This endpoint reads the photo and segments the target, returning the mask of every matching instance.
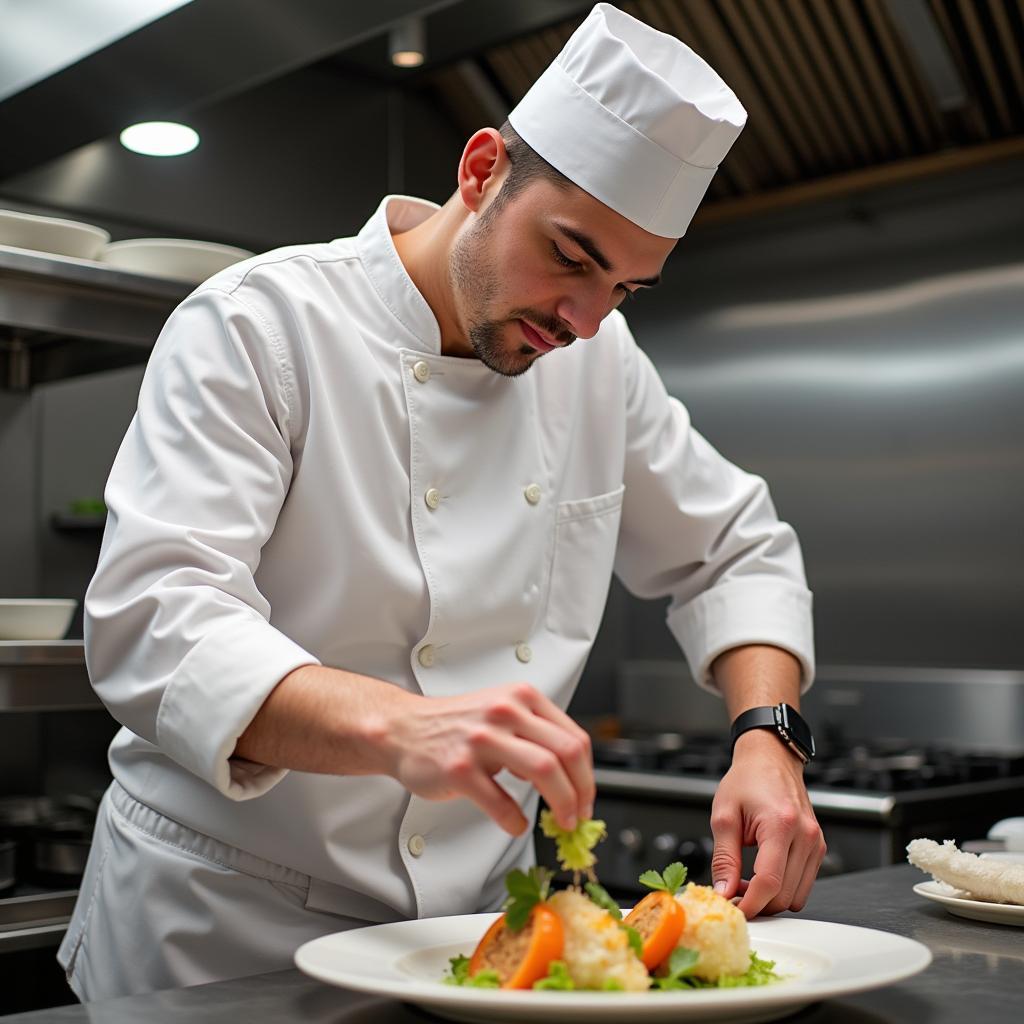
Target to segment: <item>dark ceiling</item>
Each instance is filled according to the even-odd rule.
[[[981,162],[1024,152],[1024,1],[1008,0],[637,0],[620,4],[636,17],[687,42],[723,74],[750,113],[748,125],[712,185],[708,205],[735,206],[816,183],[850,179],[883,168],[916,168],[921,173],[958,161]],[[242,101],[266,84],[314,71],[330,71],[428,102],[462,138],[484,124],[498,124],[553,57],[592,5],[574,0],[375,0],[374,4],[313,0],[195,0],[0,104],[0,137],[17,141],[0,150],[0,185],[139,120],[179,117],[229,100]],[[392,68],[386,50],[387,28],[411,14],[425,17],[428,60],[414,71]],[[939,50],[963,89],[960,101],[951,104],[936,94],[929,65]]]

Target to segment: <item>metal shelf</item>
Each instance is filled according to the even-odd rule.
[[[32,711],[98,709],[104,707],[90,684],[84,656],[84,642],[79,639],[56,641],[0,641],[0,711]]]
[[[0,389],[25,392],[37,385],[83,374],[144,363],[168,315],[196,287],[187,282],[127,272],[96,262],[0,245]]]
[[[77,890],[62,890],[0,899],[0,952],[8,952],[21,949],[44,948],[58,945],[67,928],[77,895]]]

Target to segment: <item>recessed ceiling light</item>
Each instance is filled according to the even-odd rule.
[[[178,123],[157,121],[134,124],[123,130],[120,135],[120,141],[126,148],[139,154],[157,156],[173,156],[185,154],[195,149],[199,142],[199,136],[192,128]]]
[[[425,57],[425,27],[422,19],[414,17],[405,19],[392,27],[389,34],[389,50],[392,64],[399,67],[417,67],[423,64]]]

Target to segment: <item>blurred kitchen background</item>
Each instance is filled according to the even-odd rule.
[[[704,435],[732,461],[767,478],[779,513],[798,529],[815,603],[819,682],[804,704],[823,755],[807,774],[832,853],[826,871],[845,871],[898,860],[909,837],[984,839],[993,822],[1024,810],[1024,6],[1016,0],[639,0],[622,8],[685,41],[721,71],[751,115],[690,230],[667,263],[664,284],[627,310],[633,332]],[[117,240],[148,237],[199,239],[254,250],[353,235],[389,191],[446,201],[464,142],[477,127],[499,125],[592,6],[568,0],[331,3],[320,0],[144,0],[0,5],[0,209],[96,224]],[[0,598],[82,598],[100,549],[103,482],[133,411],[149,346],[190,283],[5,246],[0,243]],[[614,582],[600,636],[572,710],[594,730],[608,837],[603,879],[626,894],[639,864],[684,857],[696,877],[706,870],[710,797],[727,761],[724,709],[693,686],[658,602],[640,602]],[[0,964],[53,955],[88,840],[88,805],[107,783],[105,748],[116,727],[89,690],[81,649],[81,605],[62,643],[0,641],[0,838],[13,848],[12,872],[0,897]],[[150,119],[184,122],[200,134],[200,145],[181,157],[140,156],[120,144],[121,129]],[[54,998],[48,980],[0,997],[0,1013]],[[396,67],[391,54],[400,46],[421,48],[419,66]],[[54,836],[71,844],[48,864],[37,855]]]

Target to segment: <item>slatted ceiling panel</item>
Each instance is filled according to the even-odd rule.
[[[715,8],[706,0],[692,0],[684,5],[672,1],[661,4],[669,24],[681,27],[672,33],[682,39],[719,71],[734,90],[749,114],[748,124],[730,154],[735,153],[737,163],[747,166],[755,183],[752,192],[799,178],[799,162],[790,142],[774,117],[768,104],[761,94],[742,54],[733,42]]]
[[[1010,115],[997,70],[976,10],[972,0],[960,0],[957,6],[962,19],[966,27],[968,39],[978,65],[1000,129],[1008,133],[1012,127]]]
[[[515,105],[528,89],[531,83],[526,73],[519,62],[511,53],[507,46],[490,51],[485,59],[501,86],[505,94],[509,97],[511,105]]]
[[[807,48],[801,44],[791,14],[782,3],[763,4],[762,14],[783,55],[781,59],[789,65],[795,84],[810,109],[810,122],[820,134],[829,155],[829,164],[832,169],[845,169],[854,163],[854,151],[845,134],[840,129],[834,112],[830,107],[823,77],[815,65]]]
[[[800,82],[800,69],[795,67],[790,54],[785,51],[774,22],[770,20],[767,10],[756,4],[744,4],[741,11],[736,0],[730,0],[733,9],[730,13],[733,21],[737,23],[749,18],[748,27],[752,38],[743,42],[748,51],[762,49],[768,72],[776,78],[783,105],[788,105],[798,126],[799,135],[805,140],[803,146],[808,154],[808,163],[818,174],[836,169],[839,162],[827,133],[818,131],[822,120],[814,105],[814,93]]]
[[[774,65],[769,48],[758,40],[744,17],[736,0],[718,0],[724,24],[736,40],[739,52],[745,56],[747,65],[759,91],[771,109],[775,121],[780,124],[793,149],[801,175],[820,173],[822,169],[821,153],[811,131],[807,130],[801,117],[799,103],[785,87],[781,73]]]
[[[1014,33],[1007,7],[1000,3],[992,3],[989,8],[997,29],[997,42],[1001,53],[1009,69],[1019,106],[1024,104],[1024,62],[1021,49],[1014,45]],[[1024,0],[1021,0],[1021,16],[1024,21]]]
[[[889,154],[896,153],[903,158],[912,154],[910,138],[894,100],[893,92],[882,69],[880,57],[869,38],[858,9],[854,5],[853,0],[837,0],[837,9],[840,24],[844,30],[866,91],[879,117],[885,139],[885,152]]]
[[[622,9],[658,29],[682,39],[723,75],[748,111],[749,122],[708,190],[708,204],[767,193],[776,189],[960,148],[991,144],[1008,136],[1024,134],[1024,0],[924,0],[965,84],[969,104],[954,112],[940,110],[912,47],[890,13],[892,5],[905,0],[621,0]],[[491,49],[479,57],[512,106],[523,96],[586,15],[581,15]],[[449,105],[458,104],[459,89],[451,83],[437,91]],[[470,116],[468,105],[457,123],[465,123]]]
[[[952,58],[969,92],[973,97],[977,96],[977,90],[972,87],[970,70],[966,54],[957,31],[955,31],[943,0],[929,0],[929,6]],[[969,142],[978,142],[989,137],[989,132],[979,103],[972,98],[967,107],[959,112],[958,118],[950,118],[950,122],[958,120],[961,127],[962,134],[958,141],[962,144]]]
[[[914,62],[910,57],[901,38],[895,31],[881,0],[865,0],[866,13],[884,56],[885,65],[896,84],[896,94],[906,110],[913,129],[917,152],[929,152],[949,143],[948,136],[934,101],[930,97]]]
[[[802,0],[792,0],[785,8],[785,15],[789,17],[795,34],[808,55],[808,60],[817,71],[823,85],[822,97],[828,110],[825,121],[831,123],[846,141],[846,147],[855,154],[846,166],[851,167],[861,166],[871,161],[871,143],[856,113],[854,104],[842,81],[821,29]]]

